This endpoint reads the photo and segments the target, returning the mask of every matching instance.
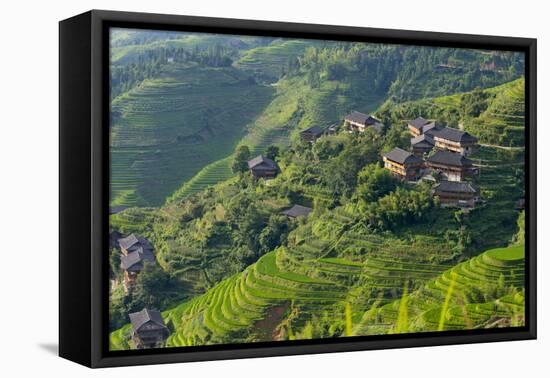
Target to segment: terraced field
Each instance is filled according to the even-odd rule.
[[[473,92],[460,93],[444,96],[400,103],[386,102],[380,109],[385,112],[389,111],[398,122],[405,124],[406,120],[415,118],[418,114],[422,114],[426,117],[436,119],[441,122],[447,123],[452,127],[458,127],[461,123],[465,130],[476,136],[482,144],[496,145],[503,147],[519,147],[524,146],[525,106],[525,79],[522,77],[513,81],[490,88],[483,89],[482,93],[486,96],[486,108],[477,116],[465,116],[460,114],[465,106],[463,102],[465,96]]]
[[[337,82],[328,82],[323,84],[321,88],[313,90],[298,79],[289,81],[281,80],[276,88],[277,93],[274,99],[256,119],[248,124],[246,134],[238,144],[248,146],[253,156],[263,153],[269,145],[276,145],[282,147],[288,146],[291,140],[297,138],[300,130],[315,125],[327,126],[343,118],[348,110],[355,107],[361,108],[365,111],[374,110],[382,100],[378,97],[373,95],[365,95],[358,99],[351,90],[349,85]],[[195,176],[173,193],[168,202],[178,201],[198,192],[207,187],[233,176],[230,169],[232,155],[206,166]],[[312,198],[318,198],[330,201],[328,193],[312,192],[316,188],[312,188],[305,194]],[[362,82],[359,78],[357,86]]]
[[[232,177],[233,175],[231,171],[231,160],[232,156],[229,156],[208,165],[202,169],[169,197],[166,202],[171,202],[184,199],[203,190],[207,187],[212,186],[218,183],[226,180]]]
[[[441,275],[407,297],[366,312],[360,324],[355,329],[356,334],[368,334],[395,331],[395,326],[398,322],[401,301],[406,300],[409,322],[403,332],[428,331],[520,325],[524,322],[524,245],[519,245],[506,248],[493,249],[460,264],[446,271]]]
[[[518,227],[515,201],[523,196],[524,149],[522,135],[524,129],[523,78],[485,91],[487,106],[478,117],[462,119],[464,127],[484,143],[472,158],[481,173],[470,179],[479,186],[484,203],[471,210],[434,207],[418,223],[373,231],[354,199],[336,196],[320,183],[288,182],[292,169],[285,174],[285,159],[280,160],[282,171],[276,179],[247,186],[230,172],[232,153],[238,145],[248,145],[253,156],[264,152],[269,145],[287,146],[297,140],[299,131],[314,125],[325,126],[338,121],[352,109],[373,113],[388,94],[374,94],[365,73],[349,70],[344,81],[328,80],[340,76],[323,73],[323,81],[298,76],[278,78],[290,58],[302,55],[309,42],[276,40],[261,46],[255,41],[236,38],[233,42],[243,46],[233,67],[211,68],[179,64],[168,64],[161,76],[145,82],[112,102],[111,148],[111,205],[124,205],[132,207],[110,217],[110,227],[126,234],[132,232],[147,237],[155,245],[159,266],[173,279],[186,283],[185,296],[158,302],[171,333],[167,347],[309,338],[516,326],[524,323],[524,250],[523,245],[487,250],[513,241]],[[382,109],[381,115],[400,120],[409,119],[411,111],[457,124],[464,104],[463,94],[397,104],[390,116]],[[251,234],[233,205],[233,198],[258,205],[250,208],[256,226],[262,224],[258,239],[242,237]],[[295,202],[294,194],[315,210],[305,219],[282,221],[278,215]],[[132,349],[129,324],[110,334],[111,350]],[[112,54],[118,62],[130,62],[144,52],[142,45],[120,46]],[[193,35],[157,43],[191,47],[201,39]],[[273,244],[263,244],[266,230],[275,235]],[[295,153],[295,157],[314,164],[327,164]],[[220,43],[217,35],[203,40],[206,45]],[[121,310],[113,329],[125,321]],[[312,328],[322,321],[326,322],[313,333]],[[170,290],[157,290],[160,297]],[[203,191],[188,201],[181,201]]]
[[[389,242],[383,238],[346,229],[354,220],[353,214],[343,208],[335,210],[330,222],[325,219],[317,223],[303,225],[293,233],[288,247],[282,247],[265,255],[242,272],[221,282],[205,294],[164,313],[165,319],[171,323],[175,331],[168,341],[168,346],[182,346],[218,343],[231,340],[231,342],[259,341],[268,337],[272,339],[280,337],[283,318],[294,313],[292,327],[299,329],[314,316],[328,313],[343,319],[346,304],[352,308],[354,321],[359,321],[363,313],[371,307],[374,301],[382,299],[387,302],[401,292],[404,281],[413,280],[418,283],[426,282],[447,269],[449,265],[425,262],[431,251],[427,250],[428,241],[422,241],[412,245],[396,240]],[[127,340],[128,327],[113,333],[112,342],[124,348],[122,340]],[[280,319],[268,329],[263,321],[278,310]],[[367,298],[357,287],[366,287],[378,294]],[[340,235],[336,243],[330,240],[335,235]],[[449,250],[444,258],[449,258],[452,254]]]
[[[271,82],[276,82],[280,77],[290,58],[302,55],[307,47],[314,46],[315,42],[307,42],[303,40],[289,40],[277,39],[268,45],[258,47],[245,51],[239,60],[234,64],[238,67],[246,71],[253,73],[258,77]]]
[[[127,64],[138,61],[139,57],[145,54],[149,51],[161,48],[181,48],[191,51],[196,48],[205,49],[214,46],[219,45],[241,49],[250,49],[265,43],[263,39],[251,36],[234,36],[230,35],[201,33],[159,32],[143,31],[145,32],[127,31],[122,29],[112,34],[112,42],[115,46],[111,48],[111,59],[114,64]],[[143,43],[136,43],[136,38],[140,38],[144,33],[148,35],[147,41]]]
[[[336,318],[343,318],[345,305],[352,309],[353,334],[393,333],[399,317],[400,301],[390,300],[378,295],[376,303],[365,301],[360,292],[353,289],[359,284],[381,292],[401,290],[406,282],[425,282],[407,297],[408,322],[406,332],[498,326],[500,319],[510,319],[516,324],[521,324],[523,313],[524,254],[522,245],[491,250],[449,269],[449,265],[416,263],[411,260],[412,254],[405,256],[384,256],[383,250],[375,257],[369,257],[363,262],[340,258],[323,257],[330,249],[327,243],[313,236],[294,247],[282,248],[267,254],[244,271],[223,281],[205,294],[163,313],[164,318],[174,330],[166,346],[184,346],[231,342],[262,341],[262,336],[277,339],[285,325],[284,318],[293,315],[293,327],[299,329],[313,316],[330,313]],[[128,347],[129,328],[127,326],[111,334],[111,346],[122,349]],[[265,318],[273,316],[279,311],[277,321],[266,330]],[[445,314],[441,317],[442,307],[446,301]]]
[[[162,204],[167,196],[207,165],[229,155],[245,131],[247,124],[257,116],[270,100],[273,90],[269,87],[253,85],[237,71],[232,69],[208,69],[191,66],[173,66],[161,78],[147,81],[135,90],[116,99],[112,105],[112,111],[118,115],[112,124],[111,145],[112,170],[111,175],[111,204],[132,206],[155,205]]]
[[[481,139],[487,139],[489,142],[503,146],[523,146],[525,143],[524,139],[525,117],[525,81],[523,78],[491,89],[489,92],[494,94],[494,98],[490,103],[488,107],[468,128],[475,130],[479,134]]]

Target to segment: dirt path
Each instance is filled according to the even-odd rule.
[[[277,339],[277,327],[283,319],[285,314],[290,306],[289,302],[284,303],[284,304],[272,307],[266,311],[264,319],[256,321],[253,327],[253,332],[258,341],[272,341]]]
[[[479,145],[485,147],[501,149],[509,151],[519,151],[524,150],[524,147],[510,147],[497,145],[489,144],[485,144],[479,143]]]

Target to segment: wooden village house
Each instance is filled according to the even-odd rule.
[[[408,180],[416,180],[420,175],[423,164],[423,160],[409,152],[397,147],[383,155],[384,167],[394,174],[403,179]]]
[[[442,205],[466,207],[470,208],[474,207],[478,197],[478,192],[471,183],[467,182],[451,181],[442,181],[434,187],[434,196],[438,197]]]
[[[412,153],[419,157],[423,157],[427,153],[431,152],[435,145],[435,142],[433,138],[430,134],[422,134],[411,139],[411,145]]]
[[[261,155],[260,155],[248,161],[248,166],[251,173],[255,178],[275,178],[278,172],[278,167],[276,163],[272,160]]]
[[[468,156],[477,149],[477,138],[464,131],[457,129],[447,127],[440,129],[431,131],[430,133],[434,139],[436,148],[455,152],[465,156]]]
[[[381,121],[371,116],[357,111],[353,111],[353,112],[344,117],[344,125],[350,132],[354,131],[363,132],[368,128],[372,128],[379,132],[382,131],[384,126]]]
[[[409,122],[408,121],[407,126],[410,133],[413,137],[417,137],[432,131],[438,130],[444,128],[444,126],[437,122],[425,119],[423,117],[419,117]]]
[[[136,251],[146,255],[150,255],[154,257],[153,249],[151,245],[147,239],[141,237],[137,237],[135,234],[131,234],[124,238],[119,239],[118,241],[121,252],[123,255],[127,255],[132,252]]]
[[[292,218],[307,217],[312,210],[311,208],[295,204],[295,205],[288,209],[282,212],[282,214],[288,216],[286,217]]]
[[[166,340],[170,333],[169,329],[166,326],[160,312],[155,310],[150,310],[146,308],[138,312],[129,314],[130,321],[132,326],[132,339],[137,349],[154,348],[163,347]]]
[[[121,267],[124,272],[124,282],[123,282],[125,291],[128,292],[135,284],[138,275],[143,269],[145,261],[152,262],[156,261],[153,249],[146,239],[136,237],[133,233],[127,237],[118,240],[119,245],[121,252]]]
[[[300,132],[300,137],[302,141],[313,143],[325,133],[325,130],[319,126],[313,126]]]
[[[448,181],[463,181],[467,176],[472,174],[476,171],[473,165],[473,161],[458,153],[445,150],[439,150],[426,159],[426,166],[439,173]]]
[[[419,136],[423,134],[423,127],[429,123],[430,121],[421,117],[419,117],[415,119],[408,122],[407,126],[412,136],[415,137]]]

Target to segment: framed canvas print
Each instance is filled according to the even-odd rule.
[[[536,338],[535,171],[536,41],[532,39],[101,11],[92,11],[60,22],[60,356],[91,367],[99,367],[528,339]]]

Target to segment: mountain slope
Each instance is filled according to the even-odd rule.
[[[368,311],[354,331],[358,334],[375,334],[383,332],[417,332],[465,329],[504,326],[519,326],[525,322],[524,305],[524,284],[525,280],[524,245],[518,245],[509,247],[490,250],[447,271],[420,289],[389,304]],[[403,319],[400,325],[399,318]]]
[[[200,68],[194,65],[173,65],[157,79],[147,81],[131,92],[117,98],[112,105],[113,118],[111,132],[111,205],[159,205],[173,191],[207,164],[227,156],[232,150],[246,129],[247,123],[254,119],[268,103],[273,93],[271,88],[251,83],[246,76],[231,68]]]
[[[288,146],[291,140],[297,140],[299,131],[314,125],[320,125],[324,127],[334,123],[339,123],[350,110],[356,108],[366,112],[374,111],[383,101],[384,97],[371,92],[364,84],[365,79],[358,75],[352,77],[353,84],[336,80],[325,80],[317,87],[312,87],[302,78],[293,78],[283,79],[278,82],[276,87],[276,95],[272,101],[257,118],[248,124],[247,132],[238,144],[248,146],[253,156],[263,153],[269,145],[276,145],[282,147]],[[170,196],[167,202],[180,201],[216,183],[233,176],[230,170],[231,155],[207,166]]]
[[[374,332],[382,333],[403,331],[407,329],[429,330],[439,326],[437,311],[428,301],[443,303],[436,296],[447,290],[454,273],[466,275],[473,282],[480,279],[489,282],[478,298],[463,305],[457,302],[450,303],[449,322],[443,322],[445,329],[460,326],[458,311],[466,306],[471,323],[481,327],[494,326],[504,322],[521,323],[522,290],[519,284],[522,259],[515,257],[511,273],[498,267],[511,253],[494,251],[479,255],[481,251],[505,245],[514,238],[518,215],[514,202],[522,196],[523,148],[506,149],[501,146],[483,146],[472,158],[480,168],[480,174],[474,177],[485,203],[468,212],[431,205],[422,210],[424,216],[408,221],[407,226],[380,230],[372,229],[356,196],[347,196],[325,184],[327,180],[349,170],[346,161],[359,161],[351,152],[367,157],[366,164],[377,163],[381,148],[391,140],[391,133],[382,136],[366,133],[357,137],[343,132],[337,135],[325,137],[314,145],[302,145],[291,136],[291,148],[282,152],[279,161],[282,171],[276,179],[267,182],[248,180],[246,175],[213,185],[211,189],[200,191],[191,199],[169,202],[159,209],[129,209],[111,217],[111,226],[125,233],[137,232],[149,238],[155,246],[159,263],[172,276],[195,285],[195,298],[172,307],[164,313],[175,328],[168,345],[196,345],[213,343],[338,336]],[[287,88],[303,88],[299,92],[281,90],[260,118],[292,120],[297,109],[309,109],[303,105],[312,88],[303,81],[300,87],[295,82]],[[458,114],[464,101],[462,94],[406,104],[397,110],[412,112],[416,105],[436,104],[447,112],[437,114]],[[278,218],[280,211],[293,203],[308,204],[316,209],[306,220],[287,224]],[[506,107],[515,96],[502,96],[503,89],[516,88],[516,82],[486,91],[494,93],[479,114],[484,114],[496,100],[500,108]],[[271,249],[259,249],[255,244],[269,232],[286,224],[290,228],[275,238]],[[306,111],[290,123],[294,132],[322,113]],[[406,328],[399,316],[400,299],[404,297],[410,299],[411,307]],[[112,334],[113,345],[125,347],[127,327]],[[400,193],[414,193],[426,190],[422,185],[410,186],[399,184]],[[397,216],[400,207],[389,192],[389,217]],[[501,272],[505,282],[495,289],[493,284],[495,279],[499,282]],[[432,290],[423,303],[418,297],[427,290]],[[444,289],[433,292],[431,281]],[[457,277],[457,288],[468,283]],[[504,122],[513,122],[514,117],[503,117]],[[405,128],[397,121],[391,128]],[[516,247],[510,257],[521,254]],[[498,311],[491,315],[489,310],[496,307]],[[472,256],[467,265],[461,262]],[[328,299],[322,292],[331,293]]]
[[[168,340],[167,346],[186,346],[285,339],[292,338],[292,329],[298,330],[307,327],[308,320],[329,315],[333,323],[353,322],[359,316],[361,321],[354,325],[352,333],[347,335],[340,327],[334,327],[339,336],[394,333],[404,310],[399,300],[380,307],[375,307],[361,315],[365,311],[354,302],[354,293],[346,283],[362,276],[372,277],[373,271],[380,277],[370,285],[374,288],[386,287],[400,269],[408,270],[407,278],[411,281],[414,269],[396,265],[386,267],[368,262],[364,265],[341,259],[337,260],[317,259],[315,268],[308,268],[310,275],[301,274],[283,267],[280,261],[285,250],[279,250],[266,255],[242,273],[224,280],[206,294],[163,313],[163,317],[169,322],[174,331]],[[488,251],[442,273],[440,268],[429,270],[424,266],[416,268],[418,277],[437,277],[401,301],[406,300],[409,320],[399,331],[404,332],[420,332],[441,329],[457,329],[496,326],[504,319],[518,325],[523,321],[523,294],[521,290],[524,278],[523,245],[509,248]],[[128,326],[111,334],[111,348],[124,350],[130,346]],[[354,312],[351,319],[345,320],[346,306]],[[264,320],[269,317],[274,318],[274,323],[268,324]]]
[[[413,119],[421,115],[427,118],[432,118],[448,124],[452,127],[461,127],[477,136],[482,143],[504,146],[524,146],[525,108],[525,81],[523,77],[513,81],[490,88],[476,90],[468,92],[401,103],[396,103],[392,101],[388,101],[379,109],[379,113],[383,114],[397,124],[403,124],[408,120]]]

